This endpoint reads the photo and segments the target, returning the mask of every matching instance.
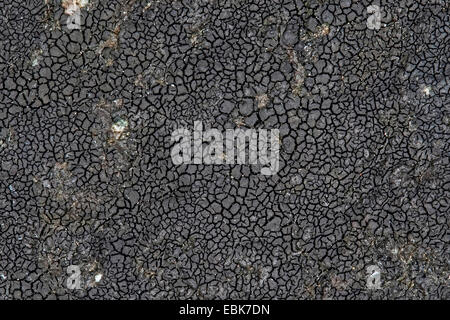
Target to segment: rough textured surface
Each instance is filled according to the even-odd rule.
[[[105,298],[180,299],[228,298],[277,299],[449,298],[449,147],[450,29],[448,1],[382,1],[383,16],[380,30],[367,29],[367,1],[238,1],[158,1],[92,0],[82,9],[81,30],[67,30],[61,0],[1,0],[0,20],[0,299]],[[172,130],[199,121],[212,128],[279,128],[281,136],[280,169],[275,176],[262,176],[253,165],[173,165],[170,156]],[[382,290],[366,290],[366,267],[377,264],[381,270]],[[68,265],[81,267],[82,289],[73,291],[66,287]]]

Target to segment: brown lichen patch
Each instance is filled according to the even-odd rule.
[[[323,37],[329,34],[330,32],[330,28],[328,24],[324,24],[320,26],[319,26],[316,31],[312,36],[315,38]]]
[[[242,126],[245,126],[245,119],[243,117],[239,117],[235,119],[234,118],[234,122],[235,124],[238,128]]]
[[[72,192],[71,188],[74,182],[72,175],[68,167],[67,162],[56,162],[53,168],[52,174],[52,178],[51,182],[48,182],[50,187],[51,193],[54,199],[58,201],[65,201],[72,197]]]
[[[203,42],[207,25],[209,22],[209,18],[202,17],[200,14],[194,14],[187,22],[188,27],[186,29],[188,36],[192,46],[200,46]]]
[[[120,23],[114,28],[114,29],[109,38],[106,40],[100,43],[96,52],[98,55],[102,54],[102,53],[105,48],[118,49],[119,47],[119,36],[121,28]]]
[[[118,48],[118,39],[117,35],[113,33],[110,38],[103,43],[103,48]]]
[[[291,48],[287,50],[287,53],[289,62],[293,65],[294,71],[294,76],[291,85],[292,93],[299,96],[302,94],[304,81],[305,79],[305,70],[303,66],[299,61],[295,51]]]
[[[105,66],[108,67],[109,67],[113,66],[114,62],[115,61],[111,58],[108,58],[105,62]]]
[[[65,180],[69,179],[71,175],[70,171],[69,171],[67,162],[58,162],[54,164],[53,174],[54,178],[63,183],[66,182]]]
[[[106,99],[101,99],[94,107],[94,109],[108,110],[111,109],[112,105],[105,100]]]
[[[64,163],[55,163],[54,167],[56,172],[58,173],[61,172],[66,172],[68,166],[66,162],[62,162]]]
[[[49,277],[59,277],[64,274],[60,267],[61,262],[62,258],[59,255],[61,250],[56,249],[55,252],[40,252],[37,257],[37,262],[38,266],[44,270],[45,270],[46,276]]]
[[[302,41],[310,41],[326,36],[330,33],[330,26],[327,24],[323,24],[319,26],[318,26],[314,32],[309,32],[303,35],[301,38]]]
[[[97,55],[101,55],[104,49],[107,48],[114,49],[118,49],[120,44],[119,41],[119,36],[121,31],[121,27],[122,23],[126,21],[130,12],[135,4],[136,0],[131,0],[129,1],[125,1],[121,4],[119,9],[120,15],[116,24],[112,32],[110,33],[109,38],[101,42],[98,46],[96,53]],[[88,0],[81,0],[86,1]]]
[[[331,278],[331,284],[335,289],[339,290],[343,290],[347,289],[348,285],[349,284],[340,277],[341,276],[336,275],[332,275]]]
[[[42,21],[44,24],[46,30],[47,28],[51,31],[56,29],[59,30],[61,29],[60,21],[59,19],[55,19],[55,5],[49,0],[45,0],[44,2],[45,6],[46,6],[43,14]]]
[[[154,271],[147,267],[148,262],[146,262],[144,258],[136,258],[136,270],[138,274],[139,275],[144,278],[147,279],[153,278],[153,277],[157,276],[158,272]]]
[[[114,99],[113,104],[116,108],[121,109],[123,107],[124,103],[124,102],[122,98],[120,98],[115,100]]]
[[[94,105],[94,112],[100,113],[108,117],[109,117],[108,125],[111,121],[111,117],[110,115],[111,113],[119,110],[123,107],[124,103],[123,99],[122,98],[109,102],[104,99],[100,99],[98,103]]]
[[[298,65],[295,71],[294,77],[292,85],[292,90],[293,94],[300,96],[302,92],[305,78],[305,73],[304,69],[302,65]]]
[[[198,30],[191,34],[191,36],[189,38],[192,46],[196,46],[200,44],[201,43],[203,39],[202,34],[203,36],[203,30]]]
[[[146,88],[148,87],[145,79],[145,76],[141,73],[142,74],[138,74],[134,82],[134,84],[136,87],[140,87],[144,89],[148,89]]]
[[[299,63],[296,53],[293,48],[289,48],[287,51],[288,61],[295,66],[296,65]]]
[[[76,228],[81,225],[86,226],[96,223],[95,217],[99,214],[95,213],[101,202],[101,198],[89,188],[81,188],[76,184],[77,179],[69,170],[69,165],[64,162],[62,163],[56,163],[51,171],[50,178],[45,178],[42,176],[33,177],[34,187],[42,196],[42,204],[46,202],[54,202],[58,204],[58,209],[54,210],[44,210],[40,211],[39,216],[40,220],[45,228],[45,232],[50,235],[56,232],[62,228],[71,227]]]
[[[166,86],[168,84],[165,78],[159,78],[161,79],[156,79],[155,82],[162,86]]]
[[[57,209],[49,210],[41,210],[39,214],[40,220],[45,227],[48,234],[52,234],[58,230],[69,226],[76,227],[79,225],[90,225],[96,221],[85,214],[97,208],[100,202],[100,198],[88,188],[81,189],[77,182],[77,177],[72,173],[69,163],[65,162],[57,162],[47,167],[44,171],[33,177],[34,184],[33,187],[34,192],[39,193],[42,198],[38,201],[42,205],[49,202],[57,203]]]
[[[270,100],[267,94],[261,94],[255,97],[257,104],[258,108],[261,109],[265,107],[266,107]]]

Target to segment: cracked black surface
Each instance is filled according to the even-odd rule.
[[[449,299],[449,132],[450,42],[449,3],[444,1],[382,1],[383,16],[380,30],[367,29],[367,1],[156,1],[92,0],[82,9],[81,30],[66,29],[67,16],[58,0],[1,0],[0,18],[0,299],[87,299],[91,298],[124,299]],[[172,131],[182,126],[190,128],[200,119],[207,128],[280,129],[280,170],[274,176],[263,176],[254,165],[173,165],[170,155]],[[366,267],[377,264],[381,270],[381,290],[366,289]],[[68,265],[81,267],[82,289],[72,290],[66,286]]]

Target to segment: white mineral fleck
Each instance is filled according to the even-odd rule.
[[[95,281],[96,283],[100,282],[102,278],[102,274],[98,274],[96,275],[95,276]]]

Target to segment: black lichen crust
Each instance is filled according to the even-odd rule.
[[[193,0],[91,0],[81,10],[81,30],[68,30],[61,0],[2,0],[0,37],[0,299],[100,298],[191,299],[336,299],[395,298],[449,299],[449,135],[450,41],[449,2],[436,0],[381,1],[382,17],[380,30],[367,28],[369,1]],[[263,176],[256,165],[173,165],[170,155],[172,131],[182,126],[190,128],[200,119],[207,128],[231,128],[280,129],[280,171],[272,176]],[[368,290],[366,269],[375,264],[381,269],[381,290]],[[66,287],[68,265],[81,267],[81,290]]]

